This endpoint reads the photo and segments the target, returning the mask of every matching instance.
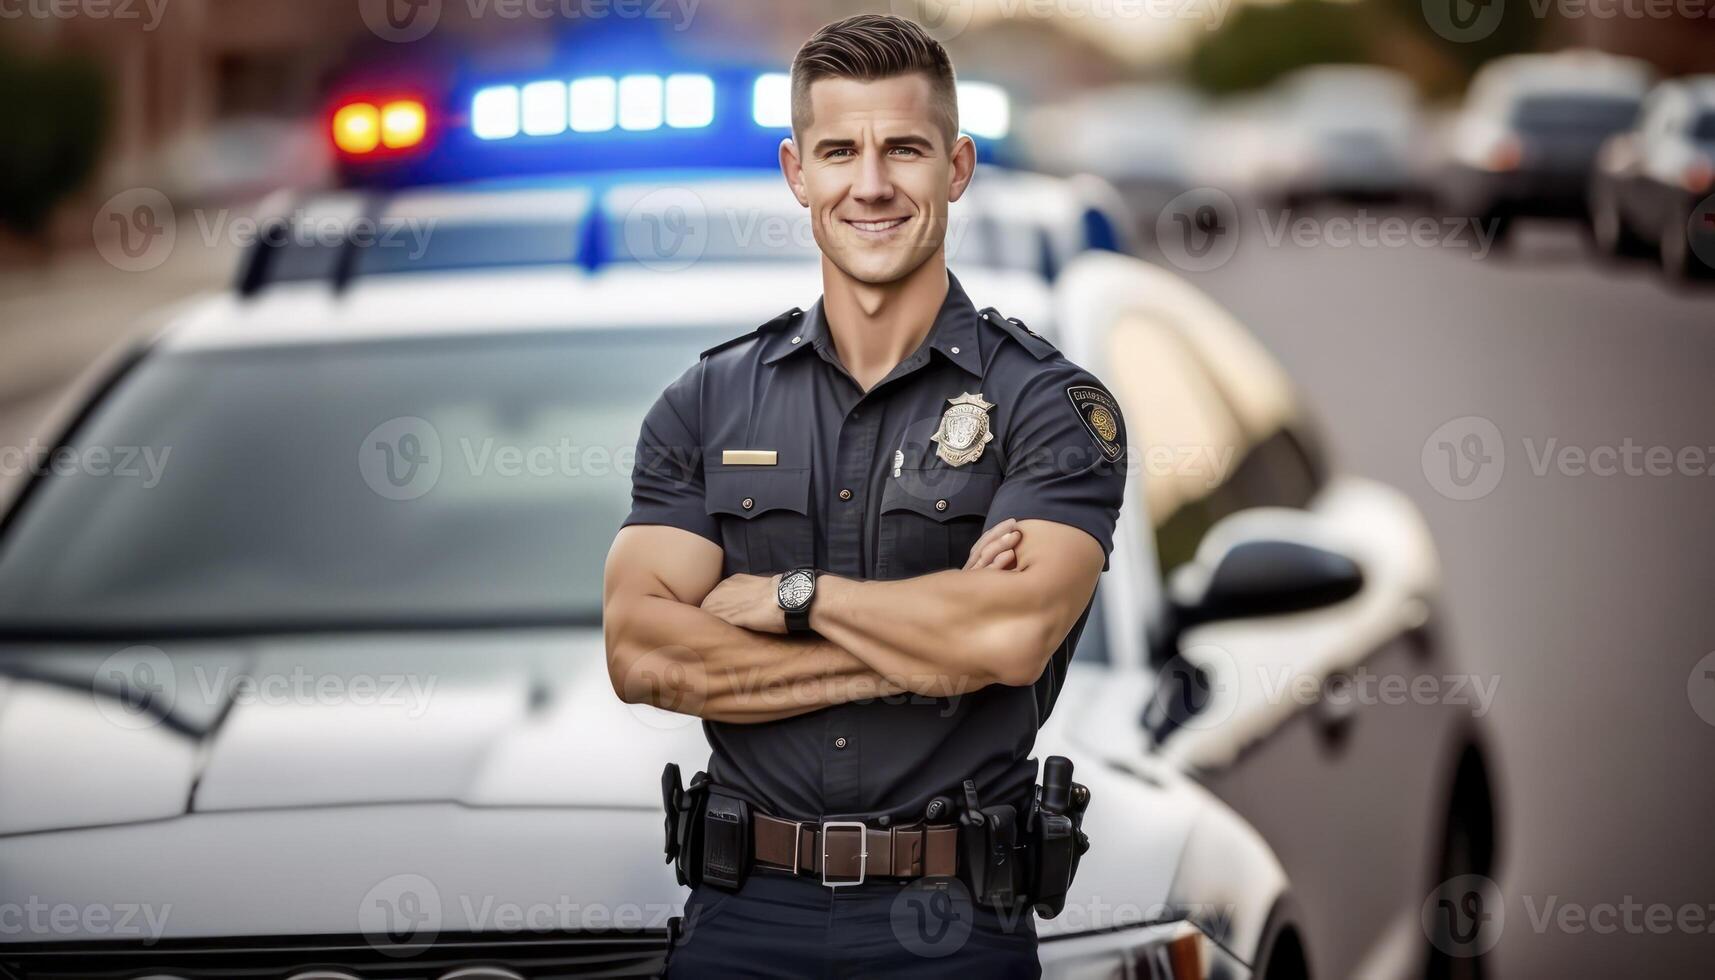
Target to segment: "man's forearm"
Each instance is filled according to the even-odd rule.
[[[933,696],[952,696],[997,683],[1020,685],[1032,683],[1041,670],[1041,653],[1060,639],[1046,635],[1043,597],[1017,585],[1022,581],[1016,572],[978,569],[943,571],[900,581],[857,581],[830,575],[820,576],[811,613],[812,629],[884,676],[903,678],[913,692]]]
[[[621,699],[724,722],[755,723],[796,716],[833,704],[905,692],[905,686],[885,680],[863,660],[828,640],[760,633],[731,625],[703,610],[668,598],[644,595],[615,601],[608,610],[609,655],[616,691]]]

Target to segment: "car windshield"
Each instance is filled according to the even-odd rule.
[[[1715,111],[1707,111],[1698,116],[1692,127],[1692,138],[1699,142],[1715,142]]]
[[[1631,125],[1639,105],[1638,99],[1622,96],[1585,94],[1575,95],[1532,96],[1522,99],[1514,109],[1513,120],[1518,129],[1528,132],[1554,132],[1601,133],[1618,131]]]
[[[641,419],[658,393],[706,347],[744,328],[722,330],[584,331],[293,347],[163,352],[144,359],[99,403],[25,499],[0,545],[0,622],[10,631],[297,629],[531,620],[599,624],[603,557],[629,506],[630,466]]]

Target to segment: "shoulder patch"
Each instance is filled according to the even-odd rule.
[[[799,316],[804,312],[795,306],[794,308],[776,317],[753,330],[721,342],[699,353],[699,359],[703,359],[714,353],[756,336],[776,330],[781,326]]]
[[[1021,321],[1014,318],[1005,317],[990,306],[980,311],[980,316],[983,321],[999,328],[1023,346],[1038,360],[1043,360],[1057,353],[1057,348],[1047,340],[1033,331]]]
[[[1091,385],[1071,385],[1066,392],[1083,425],[1106,459],[1110,462],[1117,460],[1125,448],[1123,421],[1117,402],[1104,389]]]

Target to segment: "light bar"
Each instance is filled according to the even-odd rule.
[[[687,74],[675,74],[667,76],[665,89],[666,123],[671,128],[701,128],[709,125],[713,122],[715,97],[713,81],[707,75]]]
[[[424,106],[420,101],[406,99],[392,101],[383,105],[380,110],[380,136],[382,144],[389,149],[406,149],[422,143],[427,131],[427,114]]]
[[[1005,91],[1000,86],[984,82],[957,82],[957,95],[961,128],[971,136],[996,140],[1004,138],[1010,130],[1010,101]]]
[[[413,97],[351,101],[341,106],[334,112],[331,122],[331,137],[338,150],[349,156],[358,157],[373,154],[381,150],[408,150],[423,143],[427,133],[427,113],[423,102]]]
[[[543,81],[524,85],[521,90],[522,133],[532,136],[551,136],[564,132],[569,125],[568,102],[568,87],[563,83],[552,81]]]
[[[526,83],[521,86],[502,85],[480,89],[473,98],[470,118],[472,134],[483,140],[510,139],[519,136],[544,137],[562,135],[568,128],[575,133],[597,133],[614,129],[641,132],[663,128],[686,129],[704,128],[713,125],[716,99],[714,82],[709,75],[682,73],[670,75],[634,74],[618,78],[599,76],[564,81],[549,79]]]
[[[998,141],[1010,133],[1010,99],[1005,90],[997,85],[985,82],[957,82],[957,93],[961,128],[970,136]],[[791,126],[790,76],[784,73],[767,73],[757,77],[752,91],[752,118],[762,128],[786,129]]]
[[[757,125],[766,128],[789,128],[791,124],[790,89],[790,76],[783,73],[771,73],[758,76],[753,88],[753,118]]]
[[[618,86],[618,119],[620,128],[632,131],[645,131],[660,128],[664,115],[662,78],[654,75],[629,75],[620,79]]]
[[[613,129],[617,123],[617,86],[614,79],[606,77],[593,77],[574,80],[570,85],[571,129],[576,132],[600,132]]]
[[[474,135],[480,139],[489,140],[506,139],[518,135],[520,128],[520,89],[510,85],[485,88],[477,92],[473,98],[471,116],[471,128]]]
[[[335,112],[332,123],[332,135],[336,146],[345,153],[359,155],[370,153],[379,145],[381,136],[379,111],[373,104],[360,102],[342,106]]]

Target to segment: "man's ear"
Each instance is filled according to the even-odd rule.
[[[804,207],[808,207],[809,202],[805,191],[802,165],[795,142],[790,136],[782,140],[779,146],[779,160],[782,173],[799,204]]]
[[[949,193],[949,202],[956,202],[961,198],[973,177],[976,160],[976,152],[974,143],[968,135],[960,134],[954,142],[951,157],[952,166]]]

